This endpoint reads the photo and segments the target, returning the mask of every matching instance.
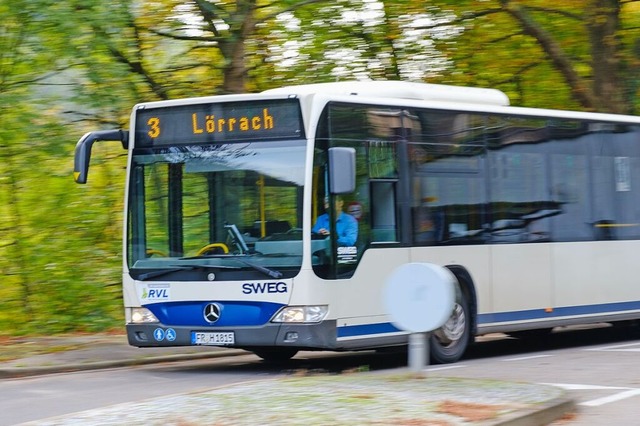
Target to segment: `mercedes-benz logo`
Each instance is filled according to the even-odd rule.
[[[204,317],[207,322],[211,323],[215,323],[220,318],[221,310],[220,306],[218,304],[214,303],[209,303],[204,309]]]

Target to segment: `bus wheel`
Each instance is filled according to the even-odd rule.
[[[293,348],[265,348],[263,349],[257,349],[253,350],[254,354],[263,359],[265,362],[277,364],[278,363],[283,363],[289,360],[297,354],[298,350]]]
[[[457,300],[455,301],[452,314],[442,327],[432,332],[430,343],[430,354],[431,360],[435,363],[452,363],[458,361],[462,356],[466,350],[470,339],[470,326],[471,324],[468,304],[462,292],[457,292]]]

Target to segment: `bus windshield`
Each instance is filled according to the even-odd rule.
[[[220,144],[167,146],[133,149],[129,192],[127,257],[131,275],[139,280],[169,279],[178,281],[261,278],[269,277],[278,278],[295,275],[300,268],[302,252],[302,191],[304,176],[305,140],[299,140]]]

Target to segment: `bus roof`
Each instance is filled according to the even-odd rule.
[[[495,89],[445,85],[399,81],[347,81],[341,82],[286,86],[263,91],[264,94],[281,96],[286,95],[295,95],[312,99],[317,95],[327,96],[332,99],[346,102],[379,103],[384,99],[389,100],[384,104],[397,106],[404,105],[418,107],[423,106],[436,109],[484,113],[510,114],[527,117],[562,118],[595,121],[606,121],[633,124],[640,124],[640,116],[605,113],[511,106],[507,95],[502,91]]]
[[[508,96],[503,92],[496,89],[455,86],[412,82],[383,80],[385,81],[350,81],[288,86],[267,90],[262,93],[307,95],[316,93],[321,94],[346,95],[357,95],[371,97],[420,100],[444,102],[452,102],[506,106],[510,104]]]

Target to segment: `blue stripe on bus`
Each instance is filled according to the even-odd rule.
[[[585,315],[614,313],[633,310],[640,310],[640,301],[634,301],[630,302],[624,302],[590,305],[573,306],[552,308],[551,312],[547,312],[543,309],[536,309],[520,311],[504,312],[481,314],[478,315],[478,324],[499,323],[506,322],[530,320],[555,318],[560,317]]]
[[[505,322],[521,321],[593,314],[604,314],[635,310],[640,310],[640,301],[553,308],[552,312],[547,312],[543,309],[482,314],[478,315],[478,324],[493,324]],[[263,302],[217,302],[222,308],[221,319],[214,324],[218,327],[247,326],[258,326],[266,324],[276,311],[285,305]],[[210,302],[168,302],[146,305],[156,316],[162,324],[178,326],[182,325],[191,326],[212,326],[205,321],[203,313],[205,306]],[[337,327],[337,337],[342,338],[401,332],[392,322],[371,324]]]
[[[378,334],[392,333],[402,331],[390,323],[375,323],[377,324],[372,324],[348,326],[337,327],[337,337],[339,338],[359,336],[364,336]]]
[[[276,303],[262,302],[231,301],[217,302],[221,309],[220,319],[213,324],[208,323],[204,317],[204,309],[211,301],[191,301],[187,302],[174,302],[158,303],[145,305],[158,319],[165,326],[209,326],[222,327],[245,326],[259,326],[267,324],[275,312],[285,305]]]
[[[632,302],[624,302],[603,304],[553,308],[552,312],[547,312],[543,309],[537,309],[521,311],[503,312],[478,315],[478,324],[484,324],[531,320],[583,315],[594,314],[602,314],[613,313],[636,310],[640,310],[640,301],[634,301]],[[358,337],[365,337],[378,334],[393,333],[402,331],[390,323],[377,323],[373,324],[337,327],[337,338]]]

